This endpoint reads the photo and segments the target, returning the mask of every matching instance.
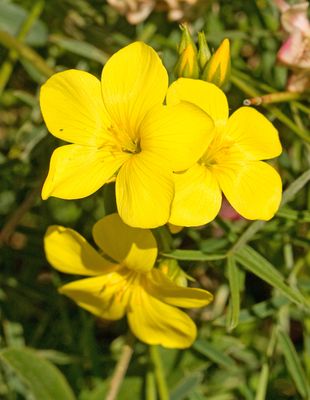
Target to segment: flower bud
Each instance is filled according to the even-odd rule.
[[[211,53],[208,46],[205,35],[206,34],[202,31],[203,32],[198,32],[198,57],[197,55],[199,65],[202,71],[204,69],[207,63],[211,57]]]
[[[180,267],[178,263],[175,259],[165,259],[160,262],[159,267],[159,268],[171,281],[175,282],[178,286],[187,287],[187,281],[189,280],[193,281],[194,279],[185,273]]]
[[[213,83],[219,87],[221,87],[228,81],[230,73],[230,46],[229,41],[226,37],[223,41],[219,47],[213,55],[207,64],[202,74],[202,79],[208,82]]]
[[[177,77],[181,77],[192,78],[194,79],[199,77],[199,68],[197,56],[197,49],[188,29],[187,25],[181,25],[182,33],[180,44],[178,50],[180,56],[175,68],[175,72]]]

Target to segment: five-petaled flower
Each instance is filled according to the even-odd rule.
[[[101,82],[95,77],[85,71],[69,70],[55,74],[41,87],[40,104],[43,116],[49,131],[55,136],[73,144],[58,147],[52,155],[49,172],[42,191],[43,199],[53,196],[65,199],[83,198],[95,192],[103,185],[116,178],[116,199],[118,212],[123,220],[129,225],[144,228],[153,228],[164,224],[169,220],[171,204],[174,194],[173,171],[184,171],[193,165],[202,155],[213,138],[213,120],[196,105],[185,102],[167,106],[163,105],[168,87],[168,75],[159,57],[152,48],[140,42],[136,42],[119,51],[110,58],[103,69]]]
[[[156,241],[151,231],[126,226],[117,214],[111,214],[98,221],[93,227],[93,236],[96,243],[101,250],[101,255],[81,236],[74,230],[58,226],[53,226],[48,229],[44,239],[46,256],[52,266],[62,272],[93,277],[67,283],[58,290],[73,299],[78,305],[86,309],[100,318],[111,320],[118,320],[126,314],[131,331],[142,341],[151,345],[159,344],[169,348],[185,348],[190,346],[196,337],[196,326],[187,314],[175,307],[201,307],[207,305],[212,299],[212,294],[202,289],[180,287],[175,284],[160,270],[154,267],[157,256],[157,246]]]
[[[197,105],[212,117],[215,124],[215,134],[214,138],[198,162],[184,173],[175,174],[175,196],[173,201],[170,222],[175,225],[184,226],[195,226],[202,225],[214,219],[221,208],[222,191],[233,207],[239,214],[248,219],[270,220],[280,205],[282,189],[281,178],[274,168],[262,161],[278,156],[282,150],[277,131],[271,123],[260,113],[252,108],[242,107],[236,111],[228,118],[229,112],[226,96],[221,90],[213,84],[197,80],[180,78],[170,86],[167,96],[167,104],[176,104],[180,101],[187,101]]]

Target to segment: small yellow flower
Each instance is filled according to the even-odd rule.
[[[168,88],[168,75],[159,57],[152,48],[140,42],[136,42],[120,50],[110,58],[103,69],[101,82],[95,77],[84,71],[70,70],[53,75],[41,88],[40,103],[43,116],[49,130],[54,136],[74,144],[62,146],[55,150],[52,156],[48,175],[43,187],[42,194],[43,199],[53,196],[65,199],[75,199],[85,197],[93,193],[112,179],[116,179],[116,199],[118,211],[122,219],[131,226],[150,228],[165,224],[169,219],[171,203],[174,195],[173,172],[185,170],[194,164],[201,156],[212,139],[213,121],[199,108],[186,102],[171,106],[164,106],[163,102]]]
[[[207,305],[212,299],[212,295],[206,290],[180,287],[167,278],[163,272],[154,267],[157,255],[157,245],[154,237],[150,230],[129,227],[123,223],[118,214],[112,214],[103,218],[94,225],[93,232],[94,239],[103,254],[108,257],[109,261],[101,255],[81,236],[73,230],[59,226],[53,226],[48,229],[44,240],[46,256],[51,265],[61,272],[92,277],[72,282],[61,287],[59,291],[72,299],[80,306],[101,318],[111,320],[118,320],[126,314],[131,331],[142,341],[151,345],[159,344],[169,348],[185,348],[190,346],[196,337],[196,327],[190,317],[176,307],[201,307]]]
[[[230,58],[230,44],[227,38],[223,40],[223,41],[219,47],[208,62],[202,74],[202,79],[208,82],[213,83],[219,87],[222,87],[228,80],[230,73],[230,67],[231,63]]]
[[[167,96],[167,104],[176,104],[180,101],[187,101],[197,105],[212,117],[215,125],[215,137],[199,161],[184,173],[175,174],[176,192],[172,207],[170,223],[181,226],[199,226],[211,221],[215,218],[221,207],[222,192],[236,211],[245,218],[252,220],[256,219],[267,220],[273,217],[280,204],[282,189],[281,178],[274,168],[260,160],[267,160],[279,156],[282,150],[277,131],[271,123],[260,113],[254,109],[246,107],[241,107],[230,116],[226,97],[222,90],[213,84],[202,81],[181,78],[170,86]]]

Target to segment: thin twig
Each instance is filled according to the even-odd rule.
[[[11,237],[20,221],[23,217],[31,208],[35,202],[39,193],[41,185],[38,185],[30,191],[27,195],[24,200],[17,209],[13,212],[0,232],[0,246],[4,244],[8,244]]]
[[[117,363],[112,377],[107,395],[105,400],[113,400],[117,399],[117,396],[120,389],[128,368],[134,350],[133,346],[135,339],[130,333],[127,338],[127,342],[123,345],[122,353]]]
[[[258,105],[274,103],[285,102],[302,99],[305,98],[305,94],[300,93],[288,92],[278,92],[274,93],[271,93],[259,96],[256,96],[249,99],[245,99],[243,103],[243,104],[247,106],[252,105]]]

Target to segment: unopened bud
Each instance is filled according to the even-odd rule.
[[[213,83],[219,87],[221,87],[228,81],[230,74],[230,45],[228,39],[224,39],[220,46],[212,56],[205,68],[202,75],[202,79],[208,82]]]
[[[203,32],[198,32],[198,57],[197,55],[199,65],[202,71],[204,69],[207,63],[211,57],[211,53],[208,46],[205,35],[206,34],[202,31]]]
[[[182,35],[180,43],[178,50],[179,54],[179,59],[176,65],[175,70],[177,77],[193,78],[194,79],[199,77],[199,68],[197,56],[197,49],[195,44],[188,29],[187,25],[181,25],[180,27],[182,30]]]
[[[176,285],[184,287],[187,287],[187,281],[189,280],[193,281],[193,278],[188,275],[182,270],[177,261],[178,260],[172,259],[165,259],[160,262],[159,267],[159,268],[171,281],[175,282]]]

